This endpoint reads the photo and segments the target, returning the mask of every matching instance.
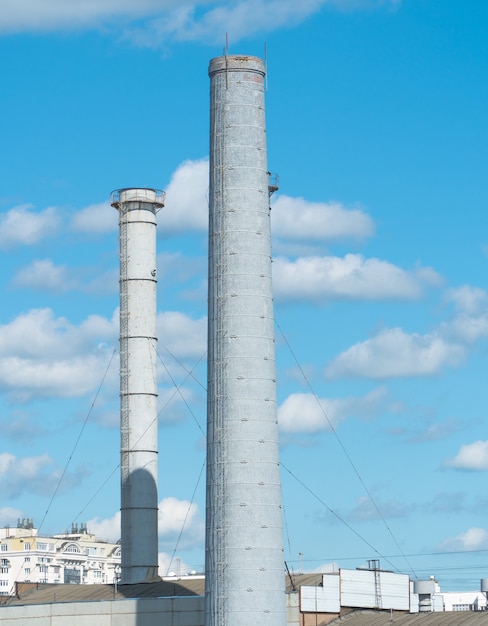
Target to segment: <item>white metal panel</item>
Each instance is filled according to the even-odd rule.
[[[410,589],[410,613],[418,613],[419,611],[419,598],[418,594],[414,593],[414,585],[412,581],[411,580],[409,585]]]
[[[380,572],[380,587],[378,596],[380,597],[381,603],[379,608],[388,609],[401,610],[408,611],[410,607],[409,592],[409,576],[405,575],[388,572]]]
[[[340,576],[337,574],[324,574],[323,579],[323,584],[327,606],[330,607],[329,611],[335,613],[340,611]]]
[[[300,610],[303,612],[318,613],[340,613],[340,577],[337,575],[324,575],[323,580],[323,586],[302,586],[300,589]]]
[[[435,612],[443,612],[444,610],[444,603],[442,594],[435,594],[431,596],[432,604],[432,611]]]
[[[375,585],[374,572],[367,570],[341,570],[340,571],[341,606],[349,607],[368,608],[376,608],[375,591]]]
[[[410,610],[410,588],[408,575],[371,570],[341,570],[341,605],[349,607],[390,609],[399,610]]]

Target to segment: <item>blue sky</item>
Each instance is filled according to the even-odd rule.
[[[280,191],[273,197],[272,214],[279,413],[285,522],[285,556],[291,570],[359,566],[376,557],[383,567],[421,578],[435,574],[444,590],[478,589],[480,578],[488,575],[487,408],[485,375],[488,336],[487,231],[488,94],[486,33],[488,6],[483,0],[303,0],[204,1],[140,0],[19,0],[2,4],[0,39],[2,165],[0,169],[0,525],[15,524],[18,517],[32,517],[43,533],[62,532],[76,520],[106,539],[119,538],[118,327],[118,256],[117,213],[108,204],[112,189],[146,185],[167,190],[166,207],[158,216],[158,292],[160,424],[160,561],[163,574],[180,559],[184,570],[203,568],[205,417],[206,248],[209,96],[208,61],[223,52],[227,31],[230,52],[262,56],[266,42],[268,65],[267,119],[269,168],[280,175]]]

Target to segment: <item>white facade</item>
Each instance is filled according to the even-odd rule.
[[[82,526],[82,532],[74,532],[53,536],[39,536],[36,528],[0,528],[0,596],[15,595],[15,582],[63,583],[84,584],[112,584],[120,574],[120,545],[97,540],[95,536],[90,534]]]
[[[484,594],[480,591],[476,592],[454,592],[442,593],[444,608],[445,611],[454,611],[487,610],[487,600]]]
[[[299,610],[303,613],[340,613],[342,608],[393,610],[414,613],[424,612],[463,611],[484,611],[488,609],[487,598],[483,592],[442,592],[437,581],[433,579],[411,582],[408,575],[378,570],[348,570],[342,569],[336,574],[324,574],[321,586],[301,586],[299,593]]]
[[[301,612],[322,613],[339,613],[342,607],[366,609],[367,608],[387,610],[409,611],[411,606],[410,580],[408,575],[394,573],[377,570],[364,570],[360,569],[352,570],[341,569],[337,574],[323,574],[322,586],[316,587],[304,586],[300,587],[300,608]]]
[[[410,607],[410,583],[408,575],[394,573],[377,570],[344,570],[340,569],[341,606],[350,607],[385,609],[408,611]]]

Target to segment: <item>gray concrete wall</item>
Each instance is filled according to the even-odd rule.
[[[185,598],[147,598],[135,600],[131,599],[126,600],[32,605],[5,607],[0,607],[0,626],[154,626],[158,625],[171,626],[204,626],[205,613],[204,598],[199,596]]]

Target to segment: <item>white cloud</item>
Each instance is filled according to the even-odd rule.
[[[435,333],[422,335],[416,333],[408,334],[399,328],[384,330],[374,337],[363,342],[357,343],[342,353],[331,362],[326,369],[326,375],[331,378],[343,376],[356,376],[374,379],[383,379],[396,377],[427,376],[435,374],[446,366],[457,366],[465,356],[465,348],[458,344],[451,344]]]
[[[428,425],[418,432],[409,437],[409,441],[416,443],[419,442],[438,441],[446,438],[454,432],[462,429],[465,426],[456,420],[448,420]]]
[[[329,563],[325,563],[311,569],[304,569],[304,573],[338,573],[340,569],[339,563],[335,562],[331,562]]]
[[[18,497],[24,493],[35,493],[43,496],[52,495],[54,489],[57,485],[61,476],[61,471],[54,467],[54,462],[50,456],[46,454],[37,456],[20,458],[7,452],[0,453],[0,493],[12,498]],[[73,486],[77,482],[72,475],[66,477],[65,486],[69,485]]]
[[[71,0],[67,2],[63,0],[3,0],[0,16],[0,31],[7,32],[17,32],[68,29],[77,29],[101,25],[105,21],[122,16],[136,17],[167,10],[176,4],[175,0]]]
[[[97,204],[92,204],[77,211],[72,218],[71,226],[74,231],[93,234],[103,234],[117,231],[118,227],[118,214],[115,208],[112,207],[109,202],[105,202]]]
[[[14,525],[16,524],[18,519],[25,516],[21,510],[10,507],[0,507],[0,523],[3,528]]]
[[[183,529],[183,539],[184,547],[202,542],[204,535],[204,523],[200,517],[198,505],[187,500],[182,500],[172,497],[166,497],[159,502],[158,525],[158,534],[160,543],[173,545]],[[121,514],[118,510],[111,518],[104,518],[95,517],[87,522],[88,530],[99,538],[114,542],[121,538]]]
[[[46,237],[51,236],[55,233],[59,223],[59,219],[56,210],[51,207],[39,212],[33,210],[33,205],[19,205],[0,215],[0,248],[7,249],[20,245],[32,245]]]
[[[488,549],[488,531],[482,528],[473,527],[462,533],[452,538],[445,540],[440,546],[440,550],[451,551],[463,551],[484,550]]]
[[[121,535],[121,514],[118,510],[113,516],[114,517],[104,519],[97,517],[88,520],[87,525],[88,532],[95,535],[98,539],[114,543],[120,539]]]
[[[110,359],[110,350],[103,347],[105,342],[114,344],[118,335],[118,318],[115,314],[111,320],[95,315],[89,316],[77,326],[62,317],[56,318],[51,309],[34,309],[17,317],[11,322],[0,326],[0,384],[2,388],[16,394],[19,399],[29,399],[32,395],[43,396],[76,397],[84,394],[95,388],[100,382]]]
[[[445,465],[452,468],[464,470],[482,471],[488,469],[488,441],[479,440],[473,443],[461,446],[460,450],[454,458],[448,460]]]
[[[28,401],[32,396],[51,397],[79,397],[96,388],[100,383],[110,361],[113,350],[118,344],[118,309],[110,319],[97,315],[91,315],[76,325],[63,317],[56,317],[51,309],[43,308],[23,313],[9,323],[0,326],[0,388],[16,396],[18,401]],[[197,359],[206,353],[207,318],[194,320],[179,311],[159,313],[157,318],[159,338],[159,351],[167,350],[178,359]],[[117,378],[117,360],[114,360],[107,380],[108,384],[115,385]]]
[[[408,511],[404,503],[396,500],[390,500],[380,503],[376,500],[376,506],[369,497],[364,496],[359,498],[356,506],[347,516],[350,521],[360,522],[367,521],[374,521],[379,520],[382,518],[393,518],[404,517]]]
[[[278,418],[280,430],[286,433],[314,433],[330,429],[332,424],[334,428],[349,416],[369,417],[377,413],[386,396],[386,389],[381,387],[359,398],[330,399],[318,398],[309,393],[298,393],[289,395],[278,409]]]
[[[17,273],[13,280],[13,284],[18,287],[27,288],[51,292],[62,292],[67,291],[74,287],[75,283],[72,279],[66,266],[60,266],[56,265],[49,259],[35,260],[29,265]]]
[[[171,282],[180,283],[196,278],[201,282],[202,271],[202,267],[206,268],[207,261],[207,257],[187,256],[179,252],[173,253],[163,252],[157,255],[157,271],[158,281],[163,282],[165,286]]]
[[[83,355],[90,354],[94,343],[103,340],[115,340],[118,335],[117,321],[118,317],[115,313],[111,320],[98,315],[91,315],[81,322],[79,326],[72,325],[65,317],[55,317],[52,309],[34,309],[26,313],[21,314],[8,324],[0,325],[0,357],[64,359],[76,355]]]
[[[461,314],[456,316],[450,321],[441,327],[446,336],[466,344],[474,343],[478,340],[488,336],[488,312],[475,316]]]
[[[341,9],[355,10],[369,7],[372,8],[384,5],[395,6],[401,0],[304,0],[300,3],[293,0],[244,0],[206,2],[208,10],[197,10],[197,3],[183,3],[151,20],[141,28],[128,30],[128,35],[133,41],[142,46],[157,47],[161,41],[173,40],[182,42],[195,41],[206,43],[222,42],[228,32],[233,43],[252,35],[270,32],[282,28],[291,28],[299,24],[314,14],[319,12],[323,6],[328,5]]]
[[[182,531],[184,526],[186,533],[192,533],[196,531],[200,540],[202,537],[202,522],[199,516],[199,512],[198,505],[187,500],[179,500],[173,497],[167,497],[159,502],[158,529],[160,539],[171,539]]]
[[[453,302],[457,310],[470,315],[476,315],[488,309],[488,293],[483,289],[466,285],[460,287],[448,289],[445,294],[445,300],[448,302]]]
[[[9,438],[17,443],[25,444],[29,444],[39,439],[47,434],[47,430],[42,422],[38,418],[38,416],[16,408],[10,413],[3,416],[4,419],[0,420],[0,436],[4,441]]]
[[[181,358],[197,358],[206,353],[207,345],[207,321],[206,316],[195,321],[183,313],[176,311],[159,313],[157,319],[159,342],[160,349],[166,349]]]
[[[49,259],[35,260],[23,269],[19,270],[12,280],[12,286],[23,289],[27,288],[38,291],[56,293],[62,293],[70,291],[77,291],[90,294],[97,294],[118,293],[119,269],[110,269],[102,273],[96,268],[69,268],[65,265],[56,265],[50,258]]]
[[[90,294],[95,294],[119,293],[119,269],[112,268],[104,272],[95,271],[91,273],[89,279],[82,283],[79,275],[74,287],[76,284],[81,291]]]
[[[161,210],[158,222],[160,233],[164,236],[168,234],[187,232],[208,232],[208,186],[209,182],[208,171],[208,158],[197,160],[189,160],[182,163],[173,174],[166,190],[165,207]]]
[[[304,0],[298,3],[293,0],[247,0],[230,2],[213,2],[211,7],[205,12],[197,12],[194,5],[185,4],[151,21],[145,31],[138,31],[133,35],[141,45],[147,45],[156,40],[169,37],[177,41],[193,41],[208,42],[222,41],[227,31],[230,35],[231,41],[235,42],[249,35],[273,31],[282,27],[291,27],[298,24],[311,15],[319,11],[326,0]],[[146,40],[142,38],[144,32]]]
[[[348,209],[339,203],[328,203],[310,202],[302,198],[295,198],[280,194],[272,204],[271,218],[273,235],[280,238],[319,241],[326,241],[349,238],[362,239],[371,236],[374,232],[374,222],[362,209]]]
[[[158,47],[169,40],[184,41],[221,42],[226,32],[230,32],[233,43],[251,34],[268,32],[284,27],[292,27],[318,11],[326,4],[339,8],[351,10],[384,5],[395,6],[400,0],[304,0],[299,3],[291,0],[70,0],[3,0],[0,16],[0,32],[11,33],[20,32],[96,28],[112,24],[129,23],[133,20],[149,20],[142,27],[127,29],[127,35],[140,45]]]
[[[277,258],[273,264],[273,284],[275,293],[278,298],[286,300],[303,300],[322,301],[342,299],[358,299],[375,300],[389,298],[412,299],[419,297],[425,284],[438,284],[439,276],[429,268],[418,269],[412,272],[408,272],[388,262],[377,259],[366,259],[360,254],[347,254],[344,258],[332,257],[306,257],[291,261],[284,258]]]
[[[197,160],[187,160],[180,164],[174,172],[165,190],[166,194],[165,205],[159,212],[157,221],[159,233],[163,237],[177,233],[194,232],[208,232],[208,157]],[[107,202],[92,204],[76,212],[72,218],[71,227],[75,231],[93,234],[102,234],[116,232],[118,228],[118,215],[116,210]]]
[[[196,409],[198,401],[202,410],[204,403],[205,397],[196,398],[193,390],[181,384],[181,379],[187,379],[191,377],[196,377],[194,372],[190,375],[188,371],[173,365],[173,360],[169,368],[167,361],[165,364],[170,370],[172,379],[171,383],[171,387],[164,388],[158,387],[158,417],[159,425],[172,424],[178,423],[186,419],[191,415],[195,421],[199,424],[200,430],[204,432],[204,425],[200,423],[198,418],[193,413]],[[167,372],[165,368],[159,368],[163,374],[165,379],[169,385],[170,380]]]

